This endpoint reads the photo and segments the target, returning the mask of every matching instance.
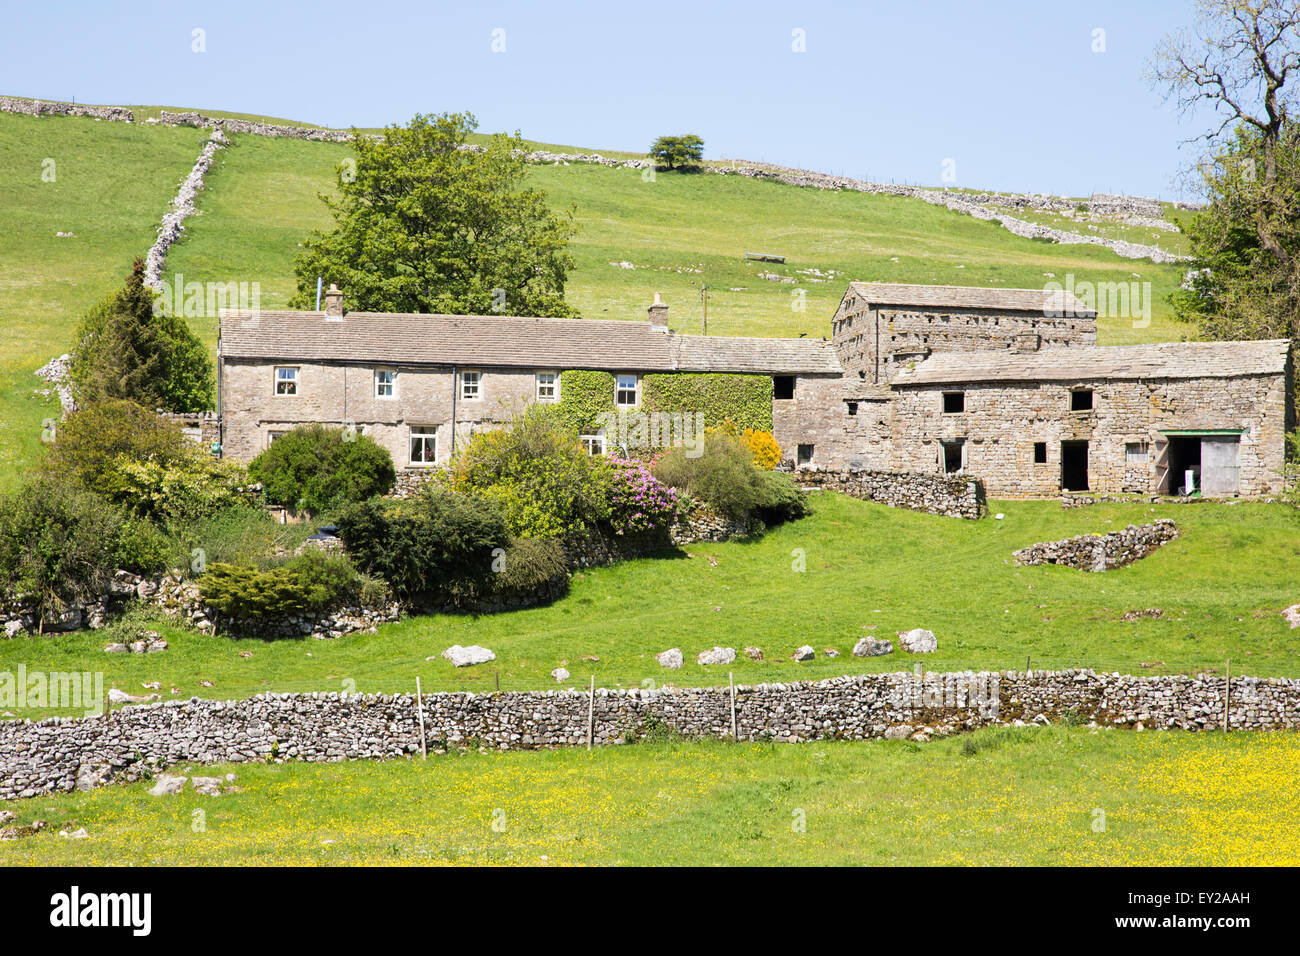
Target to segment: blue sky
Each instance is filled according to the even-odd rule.
[[[660,133],[695,132],[704,137],[708,156],[751,158],[877,180],[940,185],[946,159],[958,186],[1085,195],[1102,190],[1180,198],[1174,177],[1191,157],[1181,142],[1210,127],[1209,117],[1183,121],[1142,78],[1144,64],[1160,37],[1191,20],[1191,0],[1123,2],[887,2],[613,3],[407,2],[380,0],[294,4],[255,2],[181,3],[30,3],[9,9],[0,43],[0,93],[97,103],[167,105],[258,113],[336,126],[377,126],[404,121],[417,112],[472,111],[483,131],[518,130],[530,139],[597,148],[643,150]],[[1097,30],[1104,30],[1104,52],[1093,52]],[[201,30],[205,52],[195,52],[194,30]]]

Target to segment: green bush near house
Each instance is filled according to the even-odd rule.
[[[352,505],[339,514],[338,527],[348,553],[362,570],[383,577],[398,597],[410,600],[451,600],[456,594],[477,593],[493,572],[494,551],[505,548],[509,540],[504,517],[496,502],[470,495],[455,494],[434,487],[413,501],[396,503],[371,500]]]
[[[385,494],[392,488],[396,473],[390,452],[375,441],[350,429],[311,424],[299,427],[280,437],[249,464],[249,474],[263,485],[264,498],[268,503],[313,512],[324,511]]]
[[[200,580],[200,589],[205,603],[227,617],[245,621],[256,620],[272,621],[304,613],[319,613],[356,595],[363,582],[347,556],[311,550],[277,567],[261,569],[222,563],[211,564]]]
[[[683,447],[671,449],[656,461],[653,467],[653,474],[667,485],[687,493],[727,516],[737,520],[755,518],[769,524],[802,517],[806,512],[806,497],[791,476],[762,469],[755,465],[752,452],[742,437],[729,430],[712,430],[707,435],[700,455],[692,458]]]
[[[773,384],[771,376],[755,375],[704,373],[667,373],[644,375],[642,408],[644,412],[703,413],[705,427],[717,427],[730,420],[740,430],[771,431],[773,427],[772,412]]]
[[[42,463],[46,472],[74,478],[90,491],[100,491],[119,458],[168,466],[181,461],[194,452],[193,447],[176,424],[160,417],[153,411],[131,401],[113,399],[89,405],[71,414],[56,427]]]
[[[130,517],[72,481],[41,477],[27,484],[14,495],[0,502],[0,592],[9,598],[27,597],[35,600],[43,617],[60,612],[73,601],[97,598],[105,592],[117,568],[146,574],[163,569],[166,553],[165,540],[149,525]]]
[[[510,534],[519,537],[556,537],[581,536],[598,525],[608,511],[607,492],[610,466],[604,458],[588,455],[555,408],[535,404],[500,429],[475,434],[459,451],[452,465],[453,488],[491,500],[499,506]]]
[[[247,471],[239,463],[217,460],[200,451],[196,451],[167,464],[152,460],[137,460],[122,454],[113,460],[111,468],[104,477],[100,490],[106,498],[145,518],[159,522],[190,521],[206,518],[231,507],[252,505],[255,498]]]

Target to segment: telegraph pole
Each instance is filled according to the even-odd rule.
[[[707,283],[703,283],[700,288],[700,296],[703,306],[703,335],[707,336],[708,332],[707,323],[707,312],[709,287]]]

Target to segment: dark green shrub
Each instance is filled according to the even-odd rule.
[[[769,471],[760,471],[760,481],[763,491],[763,496],[756,508],[755,515],[766,524],[771,525],[802,518],[808,513],[807,496],[793,476],[785,472]]]
[[[194,448],[177,425],[161,418],[154,412],[130,401],[112,400],[90,405],[69,415],[55,430],[55,439],[47,451],[44,463],[46,473],[74,478],[91,491],[102,492],[106,478],[115,470],[115,463],[121,458],[165,466],[177,463],[194,453]]]
[[[520,598],[547,592],[568,577],[568,568],[564,549],[556,539],[515,539],[500,558],[501,570],[492,577],[493,592],[502,597]]]
[[[395,478],[395,467],[388,451],[372,439],[348,429],[313,424],[299,427],[280,437],[249,464],[249,474],[262,483],[265,500],[272,504],[315,512],[320,512],[385,494],[392,488]]]
[[[382,576],[400,598],[425,600],[445,598],[454,592],[479,588],[492,572],[493,550],[505,546],[509,538],[501,511],[492,501],[431,488],[412,501],[397,503],[373,500],[352,505],[341,513],[338,521],[339,533],[350,556],[361,570]]]

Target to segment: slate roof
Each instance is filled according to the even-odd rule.
[[[1107,379],[1153,379],[1220,378],[1280,373],[1285,370],[1290,343],[1287,339],[1258,341],[1169,343],[1125,346],[1075,346],[1020,353],[1009,350],[935,353],[912,367],[901,370],[893,380],[894,387],[963,382],[1023,382],[1042,381],[1065,382]]]
[[[1071,293],[1063,290],[988,288],[880,283],[851,282],[845,295],[854,294],[875,306],[916,306],[928,309],[958,308],[995,310],[1009,312],[1034,312],[1048,314],[1066,314],[1082,318],[1095,318],[1096,311],[1087,307]]]
[[[260,360],[360,362],[370,364],[624,370],[645,372],[668,371],[841,374],[832,343],[818,340],[779,338],[730,338],[667,334],[643,321],[593,320],[495,316],[460,316],[350,312],[340,320],[328,320],[323,312],[224,310],[220,318],[222,357]]]

